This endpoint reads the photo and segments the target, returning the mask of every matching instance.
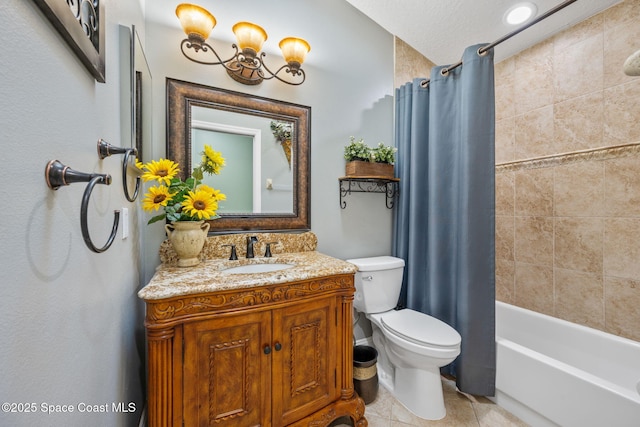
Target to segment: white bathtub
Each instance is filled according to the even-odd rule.
[[[640,343],[500,302],[496,302],[496,333],[497,355],[496,390],[495,402],[532,426],[595,427],[640,427]]]

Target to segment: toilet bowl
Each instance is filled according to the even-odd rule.
[[[392,257],[377,257],[346,260],[359,267],[356,276],[354,306],[358,311],[365,313],[373,328],[373,342],[379,354],[378,367],[380,381],[406,408],[419,417],[431,420],[441,419],[446,415],[440,375],[440,368],[452,362],[460,353],[461,337],[455,329],[438,319],[410,309],[395,310],[402,283],[404,260]]]

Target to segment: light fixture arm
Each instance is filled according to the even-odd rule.
[[[272,76],[268,77],[262,77],[266,80],[270,79],[275,78],[280,81],[292,85],[300,85],[305,82],[306,76],[304,70],[300,69],[300,66],[292,66],[292,64],[286,64],[280,67],[275,73],[270,70],[267,66],[265,62],[261,59],[261,63],[263,68]],[[289,73],[293,76],[301,76],[302,80],[298,82],[294,82],[283,79],[277,75],[283,70],[287,73]],[[267,55],[263,52],[259,57],[263,58]]]
[[[238,47],[234,44],[231,46],[235,49],[235,53],[229,59],[223,60],[221,58],[212,46],[205,42],[197,41],[193,39],[187,38],[181,41],[181,51],[186,58],[194,62],[205,65],[222,65],[226,68],[229,69],[226,64],[238,57],[239,53]],[[193,49],[197,53],[201,50],[206,53],[211,52],[217,59],[217,61],[205,61],[197,59],[188,55],[186,49]]]
[[[217,21],[211,13],[202,7],[194,4],[183,3],[176,6],[176,14],[187,37],[180,44],[181,51],[185,57],[191,61],[204,65],[222,65],[226,70],[229,76],[239,83],[250,85],[257,85],[263,81],[275,78],[284,83],[292,85],[299,85],[303,83],[306,77],[301,68],[307,54],[310,50],[310,46],[306,40],[296,37],[284,37],[279,44],[286,64],[281,67],[274,73],[265,65],[263,58],[267,55],[262,50],[263,43],[267,40],[267,34],[261,26],[245,21],[237,22],[231,29],[236,36],[238,44],[231,44],[235,52],[229,59],[223,60],[213,47],[206,42]],[[196,58],[201,51],[204,59],[210,54],[214,54],[215,60],[205,60]],[[278,75],[283,71],[292,76],[292,80],[284,79]],[[187,53],[193,49],[194,53]]]
[[[284,64],[278,70],[274,72],[269,69],[264,60],[266,53],[262,52],[258,55],[253,54],[253,52],[241,52],[236,44],[232,44],[235,53],[229,58],[224,61],[213,47],[209,43],[191,38],[187,38],[181,41],[181,51],[185,57],[191,61],[204,65],[222,65],[233,79],[241,83],[252,85],[260,84],[264,80],[269,80],[275,78],[284,83],[292,85],[300,85],[305,81],[306,76],[303,70],[295,63]],[[216,59],[209,61],[195,58],[187,53],[192,49],[197,53],[201,51],[205,54],[213,54]],[[283,71],[297,78],[301,77],[301,81],[292,81],[281,78],[279,74]]]

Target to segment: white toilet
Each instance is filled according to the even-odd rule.
[[[404,259],[386,256],[346,260],[359,268],[355,278],[356,290],[354,304],[355,309],[364,313],[372,323],[374,345],[378,351],[378,374],[380,383],[388,389],[403,405],[417,416],[430,420],[442,419],[446,415],[440,375],[440,368],[452,362],[460,353],[461,337],[457,331],[447,324],[433,317],[410,309],[394,310],[398,301],[401,289],[404,267]]]

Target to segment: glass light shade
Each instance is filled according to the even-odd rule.
[[[246,48],[249,48],[253,50],[257,53],[261,50],[263,44],[267,38],[267,33],[260,26],[247,22],[239,22],[234,25],[232,29],[236,37],[240,51]]]
[[[282,52],[284,58],[287,63],[296,62],[301,65],[304,61],[308,52],[310,51],[310,46],[307,41],[303,39],[291,37],[287,37],[280,41],[279,46]]]
[[[198,34],[204,41],[208,38],[211,31],[216,26],[216,20],[214,16],[205,9],[197,5],[184,3],[177,6],[176,13],[180,21],[182,27],[187,36],[191,34]]]

